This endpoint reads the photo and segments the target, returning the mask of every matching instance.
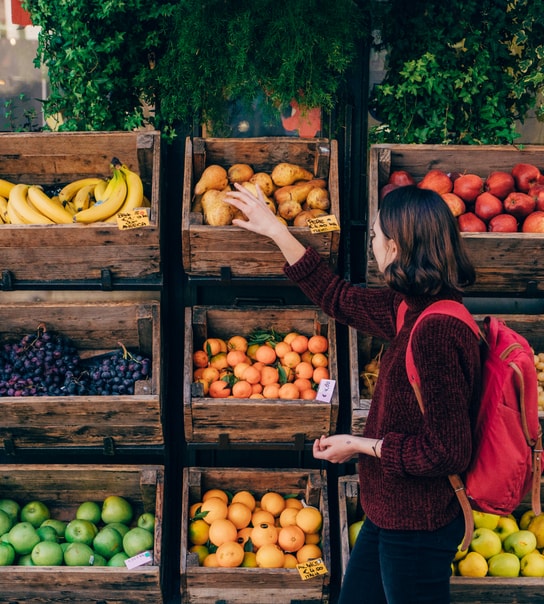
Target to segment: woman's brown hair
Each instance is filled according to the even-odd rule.
[[[475,271],[466,251],[456,220],[451,211],[439,194],[431,190],[421,189],[416,186],[404,186],[393,190],[382,200],[378,217],[380,226],[386,238],[394,240],[397,246],[397,256],[384,272],[385,281],[393,290],[410,295],[435,295],[445,290],[451,289],[459,291],[475,282]]]

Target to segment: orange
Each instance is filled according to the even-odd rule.
[[[260,383],[261,379],[261,371],[257,367],[250,365],[242,372],[241,378],[249,383],[253,385]]]
[[[247,339],[243,336],[239,335],[235,335],[230,337],[227,341],[227,350],[239,350],[245,353],[248,348],[248,343]]]
[[[298,509],[291,507],[285,507],[281,513],[279,517],[279,523],[281,527],[296,525],[295,517],[298,512]]]
[[[227,352],[221,352],[211,357],[210,361],[210,365],[220,370],[229,367],[227,359]]]
[[[216,551],[217,562],[220,567],[227,567],[231,568],[240,566],[244,559],[244,551],[243,546],[234,541],[232,542],[226,542],[221,544]]]
[[[256,562],[258,567],[263,568],[282,568],[284,563],[285,554],[277,544],[271,543],[261,546],[256,553]]]
[[[278,383],[279,381],[279,373],[277,368],[272,366],[263,366],[260,373],[260,383],[264,386],[271,384]]]
[[[239,530],[237,536],[237,542],[244,546],[247,543],[251,536],[251,533],[254,527],[248,526]]]
[[[207,338],[204,342],[202,347],[203,351],[207,353],[209,357],[216,355],[221,352],[226,352],[227,350],[226,343],[222,340],[218,338]]]
[[[255,352],[255,356],[256,360],[262,362],[266,364],[272,364],[276,359],[276,353],[274,349],[270,346],[265,344],[259,346]]]
[[[308,337],[301,334],[292,339],[290,343],[292,350],[300,354],[304,353],[308,348]]]
[[[197,380],[201,379],[205,368],[203,367],[197,367],[193,372],[193,379],[196,383]]]
[[[232,542],[236,541],[238,534],[238,530],[232,522],[226,518],[219,518],[210,523],[209,534],[209,541],[214,545],[218,546],[226,542],[232,541]]]
[[[240,502],[232,502],[228,507],[227,519],[228,519],[235,525],[237,529],[241,529],[246,527],[250,524],[252,516],[252,511],[244,503]]]
[[[202,564],[202,566],[207,567],[219,567],[216,554],[215,552],[214,552],[207,555]]]
[[[257,394],[262,395],[263,387],[264,386],[260,383],[255,383],[257,384],[252,384],[252,395],[255,394]]]
[[[252,385],[248,382],[244,380],[240,380],[233,384],[231,393],[233,397],[238,398],[248,398],[252,393]]]
[[[319,533],[311,533],[305,535],[305,544],[319,544],[321,540],[321,534]]]
[[[278,395],[280,399],[286,399],[290,400],[294,399],[298,399],[300,395],[300,392],[297,386],[293,383],[287,383],[284,384],[280,387]]]
[[[308,350],[312,353],[325,353],[328,349],[328,340],[325,336],[316,334],[310,337],[308,341]]]
[[[257,567],[256,557],[256,553],[252,552],[246,552],[248,551],[244,552],[244,558],[242,562],[241,567],[246,567],[253,568]]]
[[[316,533],[320,531],[322,527],[322,520],[323,520],[321,512],[316,507],[308,506],[299,510],[295,519],[297,525],[306,533]]]
[[[249,399],[257,399],[261,400],[265,398],[261,393],[257,393],[255,392],[250,395]]]
[[[292,569],[296,568],[296,566],[298,562],[295,556],[295,555],[287,553],[284,557],[284,563],[283,568],[287,568]]]
[[[295,525],[283,527],[279,530],[278,538],[278,544],[283,551],[290,553],[295,552],[302,548],[305,544],[305,533],[301,528]]]
[[[249,358],[244,351],[238,350],[230,350],[226,355],[227,364],[231,367],[235,367],[237,364],[245,362],[249,363]]]
[[[262,523],[271,524],[275,524],[275,519],[274,515],[270,512],[263,510],[259,507],[253,511],[251,523],[255,526]]]
[[[199,566],[202,566],[205,558],[208,556],[209,552],[208,548],[204,545],[194,545],[189,548],[189,552],[196,553],[198,557]]]
[[[295,376],[298,378],[304,378],[310,380],[313,375],[314,368],[311,363],[302,361],[297,365],[295,367]]]
[[[303,505],[301,500],[296,497],[287,497],[285,498],[286,502],[286,508],[289,508],[302,509]]]
[[[280,379],[280,383],[289,382],[294,382],[296,376],[295,375],[293,368],[284,365],[281,366]]]
[[[193,365],[196,367],[206,367],[208,364],[208,357],[207,353],[203,350],[198,350],[193,353]]]
[[[316,367],[314,371],[313,377],[313,381],[317,384],[319,384],[322,379],[329,379],[330,375],[329,371],[327,367]]]
[[[235,377],[239,379],[243,379],[243,376],[246,370],[251,366],[250,362],[243,362],[238,364],[233,367],[233,373]]]
[[[272,384],[268,384],[264,386],[262,394],[265,399],[274,399],[279,398],[280,383],[274,383]]]
[[[200,377],[210,383],[219,379],[219,374],[220,376],[219,370],[215,367],[210,366],[202,369],[202,373]]]
[[[290,332],[284,336],[283,341],[289,344],[291,344],[292,340],[298,336],[299,335],[301,335],[297,332],[293,331],[294,332]]]
[[[209,395],[214,398],[226,398],[231,394],[231,390],[226,382],[222,380],[217,380],[209,384]]]
[[[305,544],[296,552],[296,556],[298,563],[303,563],[313,559],[322,558],[322,552],[320,547],[314,544]]]
[[[260,344],[256,343],[254,343],[249,345],[246,351],[247,356],[252,360],[256,360],[255,357],[255,353],[258,348],[259,348]]]
[[[258,361],[254,361],[252,365],[257,369],[261,372],[263,368],[267,366],[262,362]]]
[[[328,357],[323,353],[317,353],[312,356],[311,363],[313,367],[328,367]]]
[[[264,545],[277,543],[278,536],[278,532],[273,523],[262,522],[262,523],[255,525],[252,530],[250,538],[253,545],[256,549],[260,548]]]
[[[194,517],[200,509],[202,504],[201,500],[200,502],[193,503],[190,507],[189,512],[189,517],[190,519],[194,518]]]
[[[275,350],[277,357],[281,359],[286,353],[291,351],[292,350],[291,345],[284,341],[283,341],[276,343]]]
[[[227,504],[229,500],[227,492],[225,490],[218,488],[210,488],[203,493],[202,498],[202,502],[204,502],[212,497],[216,497],[222,499]]]
[[[312,388],[312,384],[310,378],[296,378],[292,384],[296,385],[301,393],[305,390],[311,389]],[[311,378],[313,375],[313,368],[312,370],[312,374]]]
[[[281,513],[285,508],[285,501],[284,497],[279,493],[274,491],[270,491],[262,495],[261,500],[261,509],[269,512],[275,517],[279,517]]]
[[[238,502],[242,503],[248,507],[252,513],[254,511],[256,504],[255,498],[251,492],[247,490],[240,490],[235,493],[232,498],[231,503],[238,503]]]
[[[194,545],[204,545],[208,541],[209,537],[209,531],[210,525],[202,519],[197,519],[189,523],[188,530],[188,538],[190,543]]]
[[[300,398],[304,400],[315,400],[317,393],[314,389],[311,388],[303,390],[300,394]]]
[[[219,519],[226,519],[227,515],[227,503],[222,499],[218,497],[211,497],[202,503],[201,510],[202,513],[207,512],[207,513],[203,518],[210,526],[214,520]]]
[[[293,369],[301,362],[301,358],[299,353],[293,351],[286,353],[282,359],[282,364],[292,369]]]
[[[301,361],[307,362],[311,363],[311,362],[313,355],[308,349],[307,351],[301,354]]]

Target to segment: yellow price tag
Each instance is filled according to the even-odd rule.
[[[302,580],[307,580],[316,577],[316,576],[328,574],[328,571],[322,559],[323,558],[316,558],[300,564],[296,566]]]
[[[334,215],[327,215],[314,218],[308,220],[307,224],[313,234],[340,230],[340,227],[336,218]]]
[[[128,212],[119,212],[116,217],[119,230],[124,230],[138,228],[146,226],[149,226],[149,216],[148,209],[144,208],[138,208]]]

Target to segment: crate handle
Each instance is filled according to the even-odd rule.
[[[14,280],[12,272],[8,270],[4,270],[2,273],[2,290],[7,291],[11,291],[14,289],[13,284],[13,280]]]
[[[263,304],[268,306],[273,305],[285,305],[285,301],[282,297],[274,298],[273,297],[267,298],[238,297],[234,298],[234,306],[258,306]]]
[[[107,268],[101,268],[101,286],[103,291],[113,291],[113,278],[111,270]]]
[[[109,456],[114,456],[115,454],[115,443],[113,438],[108,436],[103,438],[103,451],[104,455]]]
[[[10,439],[4,439],[3,443],[6,454],[10,456],[15,456],[16,454],[15,444],[13,438],[8,438]]]

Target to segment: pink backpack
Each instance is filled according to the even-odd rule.
[[[503,515],[512,513],[528,493],[532,491],[532,508],[536,515],[541,513],[540,494],[542,431],[538,416],[537,378],[533,352],[527,340],[499,319],[489,316],[485,318],[482,332],[468,310],[463,304],[450,300],[443,300],[432,304],[423,311],[414,324],[406,352],[406,370],[422,411],[424,411],[420,391],[421,382],[414,361],[411,346],[413,331],[428,314],[437,313],[453,316],[465,322],[481,340],[482,370],[482,385],[481,400],[474,428],[474,444],[472,461],[463,477],[452,475],[449,479],[457,495],[464,513],[466,528],[462,549],[466,549],[472,537],[473,525],[472,509]],[[397,330],[402,326],[407,306],[403,301],[398,309]]]

